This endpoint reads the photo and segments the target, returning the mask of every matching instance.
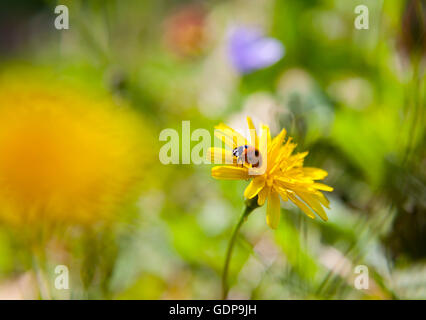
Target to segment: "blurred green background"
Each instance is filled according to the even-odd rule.
[[[273,136],[285,127],[298,145],[297,151],[310,150],[305,164],[329,171],[325,182],[335,189],[330,195],[329,222],[309,219],[295,206],[282,202],[282,219],[277,231],[270,230],[265,223],[265,208],[259,208],[250,216],[237,243],[230,269],[230,299],[426,299],[425,95],[426,5],[424,1],[334,0],[281,0],[179,1],[165,0],[133,1],[2,1],[0,5],[0,55],[2,72],[13,65],[50,69],[60,79],[72,79],[93,90],[106,92],[116,99],[123,99],[146,119],[155,138],[165,128],[181,129],[181,121],[190,120],[192,130],[203,128],[213,131],[213,126],[222,121],[236,128],[244,129],[245,116],[249,115],[270,125]],[[56,265],[63,264],[70,268],[70,290],[49,289],[53,298],[76,299],[216,299],[220,297],[220,277],[227,245],[232,229],[243,209],[243,191],[247,183],[242,181],[218,181],[211,178],[209,165],[163,165],[158,161],[146,170],[151,173],[137,206],[131,208],[131,217],[99,232],[87,231],[84,236],[64,240],[65,245],[47,246],[47,277],[54,282]],[[266,35],[278,39],[285,47],[285,56],[275,65],[247,74],[239,74],[231,67],[226,52],[227,31],[234,23],[260,27]],[[0,227],[0,298],[38,298],[28,251],[6,225]],[[54,9],[59,3],[69,7],[70,30],[56,30]],[[369,30],[358,30],[354,27],[355,7],[361,3],[369,8]],[[369,289],[357,290],[354,286],[356,265],[367,265],[369,272]]]

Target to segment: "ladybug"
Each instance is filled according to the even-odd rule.
[[[243,167],[244,163],[251,164],[253,168],[259,167],[261,164],[261,156],[259,151],[255,147],[247,145],[244,145],[234,148],[232,152],[234,157],[237,157],[237,164],[241,163]]]

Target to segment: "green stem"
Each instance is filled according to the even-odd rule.
[[[251,212],[258,207],[257,202],[257,197],[251,201],[247,201],[245,209],[233,231],[227,250],[226,255],[225,262],[222,275],[222,298],[224,301],[227,297],[229,289],[228,284],[228,274],[230,262],[232,255],[237,236],[241,227],[243,223]]]
[[[50,293],[49,284],[44,272],[44,269],[45,265],[43,261],[44,258],[40,256],[39,252],[34,252],[33,255],[32,259],[33,269],[35,273],[38,289],[38,291],[39,299],[44,300],[51,300],[52,298],[51,294]]]

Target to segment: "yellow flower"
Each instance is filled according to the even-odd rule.
[[[327,177],[327,172],[321,169],[308,167],[303,167],[303,162],[308,152],[292,154],[296,146],[289,137],[285,143],[286,132],[284,128],[276,138],[271,139],[269,127],[265,125],[261,125],[261,137],[257,135],[252,119],[247,117],[248,125],[250,131],[251,143],[260,153],[260,157],[265,164],[263,170],[256,171],[251,164],[244,160],[243,164],[230,152],[241,145],[250,145],[247,140],[236,131],[225,124],[220,124],[215,127],[215,136],[224,142],[230,149],[210,148],[210,158],[212,162],[219,159],[225,159],[228,165],[212,167],[212,177],[219,179],[237,180],[241,179],[245,180],[252,179],[244,192],[245,198],[250,199],[257,197],[258,206],[262,206],[267,200],[267,224],[272,228],[277,228],[280,218],[280,196],[283,201],[290,200],[295,204],[307,215],[311,218],[315,218],[314,212],[326,221],[328,217],[323,207],[329,208],[329,201],[320,191],[330,191],[334,189],[322,183],[314,182]]]
[[[0,221],[14,225],[61,224],[91,224],[111,219],[118,210],[138,193],[151,148],[145,145],[147,134],[139,116],[124,107],[118,108],[110,98],[104,96],[95,98],[86,93],[56,81],[48,82],[35,76],[14,76],[7,74],[0,77]]]

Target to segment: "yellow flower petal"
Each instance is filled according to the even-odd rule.
[[[304,213],[310,217],[310,218],[315,219],[315,215],[313,213],[308,207],[308,206],[301,201],[295,196],[291,193],[288,193],[288,196],[292,202],[298,206]]]
[[[213,178],[227,180],[236,180],[247,179],[249,178],[248,169],[244,167],[230,166],[217,166],[212,168],[211,173]]]
[[[316,189],[330,192],[334,190],[333,188],[324,184],[320,183],[316,183],[312,184],[312,187],[316,188]]]
[[[282,129],[280,133],[272,140],[272,145],[279,146],[281,146],[285,138],[286,134],[286,130],[284,129]]]
[[[286,135],[286,130],[284,129],[283,128],[279,135],[274,138],[268,148],[268,162],[274,163],[272,162],[278,163],[279,157],[280,159],[279,154],[280,154],[282,149],[281,148],[283,142]]]
[[[270,188],[268,187],[264,187],[258,194],[258,204],[259,206],[263,206],[265,202],[267,197],[269,196]]]
[[[265,184],[265,181],[263,177],[261,176],[254,178],[247,187],[244,192],[244,197],[248,199],[252,199],[253,198],[261,191]]]
[[[225,144],[229,146],[230,148],[234,148],[240,145],[244,145],[248,143],[247,139],[235,130],[225,124],[222,123],[216,126],[215,127],[216,131],[215,129],[214,135],[220,140],[224,140]]]
[[[303,152],[301,152],[296,154],[291,157],[291,161],[295,163],[295,165],[303,165],[303,159],[307,156],[309,152],[307,151]]]
[[[297,145],[293,143],[292,144],[292,139],[293,138],[289,137],[285,144],[282,148],[280,154],[280,158],[289,158],[292,152],[293,152]]]
[[[278,226],[280,218],[280,201],[278,193],[272,190],[271,191],[268,197],[267,209],[267,213],[266,217],[267,219],[267,223],[272,229],[276,229]]]
[[[247,117],[247,121],[249,129],[250,135],[251,144],[257,148],[259,148],[259,139],[256,132],[256,129],[251,118],[249,117]]]
[[[258,169],[260,170],[261,174],[263,174],[267,171],[268,167],[268,147],[270,144],[270,134],[269,127],[265,125],[262,125],[261,129],[261,133],[259,144],[259,151],[262,158],[261,165]]]
[[[319,180],[323,179],[328,175],[327,171],[318,168],[308,167],[304,167],[303,170],[304,174],[308,176],[312,179],[315,180]]]
[[[307,204],[325,221],[329,220],[324,210],[318,200],[313,198],[309,194],[301,192],[297,192],[297,195]]]
[[[270,133],[270,130],[268,126],[266,125],[262,125],[261,127],[261,131],[262,137],[264,133],[266,136],[266,140],[264,141],[266,141],[268,146],[271,145],[271,141],[272,141]]]
[[[279,186],[274,186],[274,188],[279,194],[283,200],[284,201],[288,201],[288,198],[286,189]]]
[[[330,202],[329,201],[326,196],[321,193],[321,192],[318,191],[312,195],[314,197],[318,199],[318,201],[327,208],[329,209]]]

